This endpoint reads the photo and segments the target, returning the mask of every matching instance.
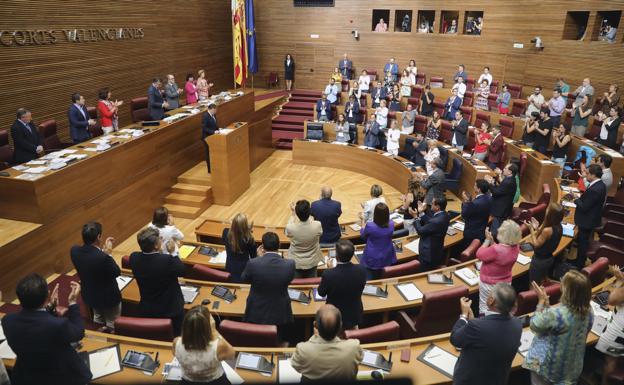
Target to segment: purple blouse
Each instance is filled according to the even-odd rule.
[[[396,254],[392,240],[394,228],[394,222],[390,220],[388,227],[381,227],[373,222],[368,222],[365,227],[360,230],[361,236],[366,242],[366,246],[362,257],[359,264],[371,269],[382,269],[397,262]]]

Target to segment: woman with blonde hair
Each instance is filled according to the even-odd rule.
[[[437,140],[433,139],[428,139],[427,144],[428,150],[424,158],[426,162],[426,171],[428,175],[432,174],[434,170],[432,166],[433,162],[440,157],[440,152],[437,146]]]
[[[248,261],[257,256],[257,250],[255,241],[251,231],[253,224],[249,224],[246,215],[242,213],[238,213],[233,219],[230,228],[223,229],[222,238],[226,252],[226,261],[225,270],[231,274],[230,280],[233,282],[242,282],[242,274]]]
[[[371,199],[365,202],[361,203],[361,207],[363,208],[363,215],[365,223],[369,222],[373,220],[373,214],[375,207],[378,203],[386,203],[385,199],[382,195],[383,191],[382,187],[376,184],[371,186],[370,193]]]
[[[480,271],[479,296],[479,314],[485,314],[488,309],[487,304],[487,300],[492,289],[497,283],[502,282],[511,283],[512,279],[512,268],[516,261],[519,253],[519,244],[522,237],[521,229],[517,223],[511,220],[505,220],[498,229],[497,239],[498,243],[495,242],[489,229],[485,231],[486,238],[484,242],[477,251],[476,256],[482,263]]]
[[[230,384],[221,365],[221,361],[235,358],[235,350],[216,330],[212,317],[207,307],[203,306],[196,306],[189,311],[184,318],[181,337],[177,337],[173,343],[173,352],[182,369],[182,385],[206,384],[215,385],[223,385]]]
[[[196,83],[196,87],[198,96],[200,101],[207,100],[210,95],[210,88],[215,84],[211,83],[208,83],[205,77],[205,72],[202,68],[198,72],[198,77]]]
[[[577,270],[571,270],[564,275],[561,281],[561,293],[560,306],[550,308],[549,299],[543,287],[533,282],[532,285],[538,296],[538,304],[535,312],[530,321],[530,327],[535,336],[522,364],[524,368],[531,371],[531,384],[535,385],[550,384],[576,384],[583,368],[583,362],[586,345],[586,339],[593,322],[593,315],[590,304],[591,296],[591,284],[587,276]]]

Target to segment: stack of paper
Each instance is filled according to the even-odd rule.
[[[471,268],[467,267],[463,268],[455,271],[454,274],[463,281],[470,286],[478,285],[479,281],[479,277],[477,273],[474,272]]]
[[[463,232],[465,227],[465,223],[461,221],[456,221],[451,224],[451,227]]]
[[[6,340],[0,344],[0,359],[15,359],[16,355],[12,350],[8,344]]]
[[[242,384],[244,381],[242,377],[227,363],[225,361],[221,361],[222,366],[227,378],[230,382],[231,384],[235,385]]]
[[[521,253],[518,255],[517,262],[522,265],[526,265],[530,263],[531,262],[531,258]]]
[[[301,381],[302,375],[293,368],[290,359],[282,359],[278,361],[278,383],[300,383]]]
[[[419,243],[420,239],[418,238],[417,238],[405,245],[404,244],[404,248],[406,248],[415,253],[416,254],[420,253],[419,252]]]
[[[217,255],[211,258],[210,259],[210,263],[215,264],[225,264],[227,256],[226,257],[226,252],[225,250],[220,252]]]
[[[423,293],[417,288],[415,284],[410,282],[411,283],[399,284],[395,286],[407,301],[412,301],[419,300],[423,298]]]

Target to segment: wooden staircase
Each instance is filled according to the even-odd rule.
[[[202,162],[189,170],[177,178],[178,183],[171,187],[171,192],[165,197],[165,206],[174,217],[190,219],[195,219],[203,212],[212,205],[214,201],[210,184],[210,176],[206,171],[205,163]]]

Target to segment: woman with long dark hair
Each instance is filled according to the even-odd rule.
[[[292,88],[292,83],[294,79],[295,68],[295,64],[294,60],[290,54],[286,54],[284,62],[284,70],[285,76],[284,76],[286,83],[286,90],[291,92]]]
[[[389,219],[389,207],[384,203],[377,203],[374,209],[373,221],[366,223],[363,213],[361,216],[361,236],[366,242],[366,246],[360,262],[367,270],[367,280],[378,279],[384,267],[392,265],[397,261],[396,254],[392,240],[392,236],[394,229],[394,222]]]
[[[562,223],[564,216],[564,212],[563,207],[558,203],[554,202],[549,205],[545,215],[545,218],[541,225],[534,217],[529,221],[526,222],[530,230],[529,243],[534,247],[534,254],[531,260],[529,271],[529,280],[541,285],[547,279],[554,264],[555,258],[554,253],[561,240],[562,234]]]

